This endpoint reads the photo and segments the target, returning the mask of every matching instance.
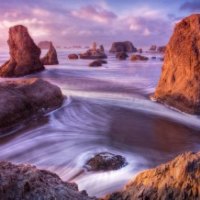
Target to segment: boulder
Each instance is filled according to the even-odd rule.
[[[55,65],[59,64],[56,50],[51,41],[50,46],[50,47],[47,53],[41,60],[41,61],[43,64],[44,65]]]
[[[155,200],[159,199],[168,200],[196,200],[200,199],[200,152],[194,153],[189,152],[181,155],[177,157],[173,160],[165,164],[163,164],[157,167],[143,172],[138,175],[125,186],[124,190],[117,192],[107,196],[104,200],[146,200],[144,199]]]
[[[21,25],[16,25],[18,26],[11,27],[9,30],[9,38],[8,42],[10,53],[10,60],[1,66],[0,71],[0,76],[5,77],[15,77],[27,75],[36,72],[43,70],[44,70],[44,66],[40,60],[41,49],[37,47],[32,39],[29,34],[27,28]]]
[[[156,51],[157,50],[157,46],[156,45],[152,45],[149,50],[150,51]]]
[[[51,44],[51,42],[49,41],[41,41],[40,43],[39,41],[38,47],[41,49],[49,49]]]
[[[56,108],[62,105],[63,100],[63,96],[61,90],[56,86],[51,84],[46,81],[40,79],[34,78],[29,79],[25,79],[13,81],[6,81],[0,83],[0,128],[4,128],[12,126],[21,121],[29,118],[35,114],[40,113],[44,113],[48,111]]]
[[[131,56],[131,61],[147,61],[148,59],[148,57],[142,56],[138,54],[135,54]]]
[[[159,102],[165,103],[178,109],[182,111],[187,112],[193,114],[200,114],[200,56],[200,14],[195,14],[185,18],[180,22],[176,26],[173,34],[167,46],[165,54],[164,64],[163,64],[161,76],[159,81],[153,98]]]
[[[17,199],[24,200],[48,200],[53,199],[62,200],[66,199],[73,200],[95,200],[96,198],[89,197],[85,191],[79,192],[78,187],[75,183],[71,183],[63,181],[57,174],[44,170],[40,170],[33,166],[27,164],[23,164],[17,165],[4,161],[0,161],[0,175],[1,179],[0,184],[0,199],[5,200]]]
[[[128,53],[137,52],[137,50],[132,43],[133,42],[127,41],[123,42],[115,42],[113,43],[111,48],[110,51],[111,53],[126,52]]]
[[[69,59],[75,60],[79,58],[80,57],[76,54],[69,54],[68,56],[68,60]]]
[[[119,52],[116,54],[116,58],[118,58],[120,60],[126,60],[124,59],[128,58],[128,54],[125,52]]]
[[[157,48],[157,52],[160,53],[165,53],[166,49],[166,46],[161,46]]]
[[[111,153],[105,152],[95,155],[95,156],[86,162],[85,168],[89,171],[104,171],[117,170],[127,165],[126,159],[122,156],[113,154]]]
[[[101,64],[103,64],[101,60],[96,60],[92,62],[88,65],[91,67],[99,67],[103,65]]]

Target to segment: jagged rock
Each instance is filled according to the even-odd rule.
[[[52,199],[59,200],[95,200],[96,198],[89,197],[85,191],[79,192],[78,187],[75,183],[64,182],[58,175],[48,171],[44,170],[39,170],[34,166],[22,164],[18,165],[15,165],[9,162],[4,162],[0,161],[0,200],[30,200],[48,200]]]
[[[128,58],[128,54],[125,52],[119,52],[116,54],[116,58],[118,58],[120,60],[126,60],[124,59]]]
[[[200,56],[200,14],[195,14],[185,18],[180,22],[176,26],[173,34],[168,44],[166,49],[164,62],[161,76],[154,95],[153,98],[160,102],[167,104],[185,112],[196,114],[200,114]]]
[[[49,49],[51,44],[51,42],[49,41],[41,41],[40,43],[39,41],[38,47],[41,49]]]
[[[10,51],[10,60],[5,63],[5,64],[1,66],[0,71],[0,76],[5,77],[15,77],[22,76],[36,72],[43,70],[44,70],[44,67],[40,60],[40,58],[41,50],[37,47],[32,39],[29,34],[27,28],[21,25],[16,25],[18,26],[11,27],[9,30],[9,38],[8,43]]]
[[[132,43],[133,42],[127,41],[123,42],[115,42],[113,43],[111,48],[110,51],[111,53],[126,52],[128,53],[137,52],[137,50]]]
[[[104,171],[117,170],[127,165],[126,160],[125,158],[119,155],[112,154],[112,153],[105,152],[95,155],[95,156],[86,162],[85,168],[89,171]]]
[[[131,57],[131,61],[147,61],[148,59],[148,57],[142,56],[138,54],[133,55]]]
[[[127,184],[123,190],[112,194],[107,196],[104,200],[146,200],[144,199],[155,200],[159,199],[168,200],[200,200],[200,152],[194,153],[189,152],[181,155],[177,157],[173,160],[165,164],[163,164],[153,169],[147,170],[141,173],[135,178]]]
[[[157,50],[157,46],[156,45],[152,45],[149,50],[150,51],[156,51]]]
[[[41,112],[43,113],[56,108],[62,105],[63,100],[63,96],[61,90],[56,86],[51,84],[46,81],[40,79],[34,78],[29,79],[20,80],[12,81],[6,81],[0,83],[0,128],[3,128],[11,126],[25,119],[26,119],[35,114]]]
[[[80,57],[76,54],[69,54],[68,56],[68,60],[69,59],[75,60],[79,58]]]
[[[57,56],[57,54],[56,50],[53,45],[51,41],[50,46],[50,47],[47,53],[41,60],[41,62],[45,65],[55,65],[59,64]]]

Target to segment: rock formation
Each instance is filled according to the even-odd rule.
[[[157,46],[156,45],[152,45],[149,50],[150,51],[156,51],[157,50]]]
[[[107,61],[103,60],[96,60],[92,62],[88,65],[91,67],[99,67],[103,65],[101,64],[107,64]]]
[[[68,59],[73,60],[75,60],[79,58],[77,54],[69,54],[68,57]]]
[[[41,62],[45,65],[55,65],[59,64],[57,56],[57,54],[56,50],[53,45],[51,41],[50,46],[50,47],[47,53],[41,60]]]
[[[148,57],[142,56],[138,54],[135,54],[131,56],[131,61],[147,61],[148,59]]]
[[[116,58],[118,58],[120,60],[126,60],[124,59],[128,58],[128,54],[125,52],[119,52],[116,54]]]
[[[111,53],[124,52],[130,53],[135,52],[137,52],[137,49],[133,46],[132,42],[128,41],[124,41],[126,42],[115,42],[113,43],[111,48],[110,51]]]
[[[63,97],[60,89],[56,86],[51,84],[46,81],[40,79],[34,78],[30,78],[32,79],[28,79],[13,81],[9,81],[1,82],[0,85],[0,128],[5,128],[13,125],[39,112],[45,112],[61,106],[63,101]]]
[[[141,173],[135,178],[126,185],[123,191],[114,193],[109,195],[104,199],[109,200],[146,200],[144,199],[155,200],[159,199],[168,200],[200,200],[200,152],[194,153],[189,152],[181,155],[177,157],[173,160],[165,164],[163,164],[153,169],[147,170]]]
[[[166,46],[161,46],[157,48],[157,52],[160,53],[165,53],[166,49]]]
[[[49,41],[41,41],[40,43],[39,41],[38,47],[41,49],[49,49],[51,44],[51,42]]]
[[[143,49],[141,48],[139,49],[137,49],[138,54],[139,53],[143,53]]]
[[[29,34],[27,28],[21,25],[16,25],[18,26],[11,27],[9,30],[9,38],[8,43],[10,51],[10,60],[5,63],[5,64],[1,66],[0,71],[0,76],[5,77],[13,77],[22,76],[36,72],[43,70],[44,70],[44,67],[40,60],[40,58],[41,50],[37,47],[32,39]]]
[[[85,191],[79,192],[78,187],[75,183],[71,183],[65,182],[59,178],[59,176],[55,174],[45,170],[38,170],[35,166],[27,165],[23,164],[17,165],[7,162],[0,162],[0,179],[1,177],[0,186],[0,200],[9,200],[13,199],[20,200],[48,200],[52,199],[59,200],[95,200],[96,198],[89,197]]]
[[[95,156],[86,162],[85,168],[89,171],[104,171],[117,170],[127,165],[125,158],[119,155],[112,154],[112,153],[105,152],[95,155]]]
[[[168,44],[166,49],[164,62],[160,79],[158,84],[153,98],[157,100],[158,102],[162,102],[186,112],[194,114],[200,114],[200,14],[194,14],[184,19],[176,25],[174,32]]]

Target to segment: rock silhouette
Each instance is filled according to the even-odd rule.
[[[126,52],[128,53],[137,52],[137,50],[132,43],[133,42],[127,41],[123,42],[115,42],[113,43],[111,48],[110,51],[111,53]]]

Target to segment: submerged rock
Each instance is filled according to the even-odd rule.
[[[36,72],[43,70],[44,70],[44,67],[40,60],[40,56],[41,52],[40,48],[37,47],[32,39],[29,34],[27,28],[21,25],[16,25],[18,26],[11,27],[9,30],[9,38],[8,42],[10,53],[10,59],[6,63],[1,66],[0,71],[0,76],[5,77],[13,77],[22,76]]]
[[[106,197],[105,200],[143,200],[147,199],[152,200],[162,199],[169,200],[196,200],[200,199],[200,152],[194,153],[189,152],[181,155],[177,157],[173,160],[165,164],[163,164],[153,169],[147,170],[141,173],[135,178],[126,185],[123,191],[114,193]]]
[[[0,128],[5,128],[13,125],[39,112],[43,113],[49,110],[54,109],[62,105],[63,100],[63,96],[61,90],[56,86],[51,84],[46,81],[40,79],[34,78],[30,78],[32,79],[28,79],[13,81],[6,81],[0,83]]]
[[[137,52],[137,50],[132,43],[133,42],[127,41],[123,42],[115,42],[113,43],[111,48],[110,51],[111,53],[124,52],[130,53],[135,52]]]
[[[200,14],[195,14],[185,18],[180,22],[176,26],[173,34],[168,44],[166,49],[164,63],[161,76],[155,92],[154,97],[157,101],[162,102],[186,112],[194,114],[200,114],[200,56]]]
[[[75,60],[79,58],[80,57],[76,54],[69,54],[68,57],[68,59]]]
[[[95,200],[96,198],[89,197],[85,191],[79,192],[78,187],[75,183],[71,183],[65,182],[60,179],[58,175],[48,171],[44,170],[39,170],[34,166],[22,164],[20,165],[15,165],[9,162],[0,162],[0,199],[3,200],[19,199],[20,200],[48,200],[52,199],[59,200]]]
[[[118,58],[120,60],[124,60],[128,58],[128,54],[125,52],[119,52],[116,54],[116,58]]]
[[[95,156],[86,162],[85,168],[89,171],[104,171],[117,170],[127,165],[126,159],[123,157],[119,155],[112,154],[112,153],[105,152],[95,155]]]
[[[45,65],[55,65],[59,64],[56,50],[53,45],[51,41],[50,46],[50,47],[47,53],[41,60],[41,62]]]
[[[148,57],[142,56],[138,54],[133,55],[131,57],[131,61],[147,61],[148,59]]]

